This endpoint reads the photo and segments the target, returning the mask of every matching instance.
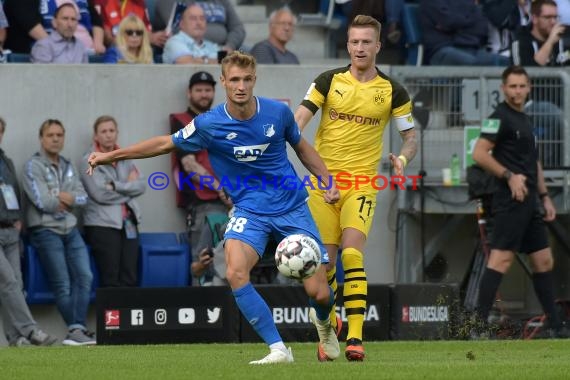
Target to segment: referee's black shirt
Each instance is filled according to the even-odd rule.
[[[537,186],[537,166],[538,154],[533,128],[528,115],[523,112],[518,111],[509,106],[505,101],[498,105],[496,109],[489,117],[489,119],[496,119],[500,121],[499,127],[496,133],[486,131],[482,131],[480,137],[491,141],[495,143],[492,154],[496,160],[512,172],[516,174],[523,174],[527,177],[526,184],[529,190],[536,190]],[[508,186],[504,180],[499,180],[503,187]]]

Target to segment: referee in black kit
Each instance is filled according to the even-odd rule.
[[[548,243],[546,227],[543,221],[553,221],[556,216],[556,211],[547,191],[530,120],[524,112],[524,106],[530,90],[530,81],[527,72],[520,66],[510,66],[503,71],[501,88],[505,99],[482,125],[481,133],[473,152],[473,158],[484,169],[495,176],[495,190],[492,201],[493,231],[491,238],[491,252],[480,283],[477,313],[483,325],[483,333],[487,328],[487,320],[502,278],[512,264],[516,251],[528,254],[532,266],[533,274],[532,278],[535,291],[547,317],[548,334],[552,337],[566,337],[567,333],[556,310],[552,270],[553,266],[553,257]],[[539,200],[545,210],[542,215]]]

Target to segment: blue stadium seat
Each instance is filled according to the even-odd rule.
[[[190,256],[188,247],[179,243],[176,233],[140,233],[140,251],[141,255],[140,264],[140,286],[145,287],[173,287],[188,286],[189,282],[190,260]]]
[[[423,63],[424,48],[422,42],[422,35],[419,23],[418,10],[418,4],[412,4],[406,3],[404,5],[402,17],[402,29],[403,27],[405,37],[407,54],[406,62],[408,65],[421,66]]]
[[[100,64],[104,63],[105,54],[91,54],[89,55],[88,56],[88,63],[93,64]]]
[[[156,9],[155,4],[156,0],[145,0],[145,4],[147,9],[149,20],[151,23],[152,24],[154,23],[155,13],[156,12],[155,7]]]
[[[10,63],[31,63],[31,57],[29,54],[19,53],[11,53],[7,55],[7,62]]]
[[[54,296],[50,288],[50,286],[36,251],[30,244],[25,244],[24,260],[22,266],[23,270],[24,288],[26,295],[26,301],[30,304],[47,304],[54,303]],[[96,288],[99,286],[99,275],[93,257],[89,254],[90,260],[90,264],[93,275],[92,287],[90,297],[91,302],[95,301]]]

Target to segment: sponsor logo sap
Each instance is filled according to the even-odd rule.
[[[217,322],[219,320],[221,312],[221,308],[217,307],[211,310],[208,307],[207,311],[208,321],[209,324],[213,324]]]
[[[131,325],[134,326],[138,326],[143,325],[144,321],[143,316],[144,318],[144,315],[143,310],[139,309],[132,309],[131,312]]]
[[[270,144],[268,143],[266,144],[256,145],[236,147],[233,148],[235,156],[238,161],[245,162],[255,161],[259,157],[262,155]]]
[[[181,324],[191,324],[195,323],[195,310],[192,308],[182,308],[178,310],[178,322]]]
[[[309,314],[310,307],[274,307],[272,310],[275,324],[310,323]],[[379,307],[376,305],[368,305],[364,318],[366,322],[373,321],[380,321]],[[337,307],[336,311],[345,323],[347,320],[344,307]]]
[[[402,322],[406,323],[423,322],[445,322],[449,321],[449,313],[448,306],[408,306],[406,305],[402,307]]]

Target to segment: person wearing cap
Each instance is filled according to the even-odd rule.
[[[204,283],[204,276],[213,262],[212,258],[207,255],[207,250],[199,249],[198,245],[201,233],[206,224],[206,218],[209,214],[220,213],[227,213],[233,205],[231,201],[222,190],[218,191],[200,187],[200,176],[213,177],[213,172],[206,149],[195,153],[176,151],[172,156],[173,177],[179,181],[177,188],[177,206],[186,210],[188,231],[193,254],[191,270],[194,284]],[[214,99],[216,82],[211,74],[205,71],[199,71],[191,76],[187,91],[188,107],[186,111],[181,113],[174,113],[169,116],[172,135],[187,125],[198,115],[209,111]],[[190,186],[186,184],[185,178],[192,181],[194,186]],[[186,177],[190,173],[197,173],[190,178]],[[213,186],[220,189],[219,183]]]
[[[180,31],[168,39],[164,48],[163,59],[163,63],[170,64],[217,64],[218,51],[223,49],[217,44],[204,38],[206,32],[207,24],[204,11],[200,5],[196,4],[192,4],[187,7],[183,13],[180,23]]]

